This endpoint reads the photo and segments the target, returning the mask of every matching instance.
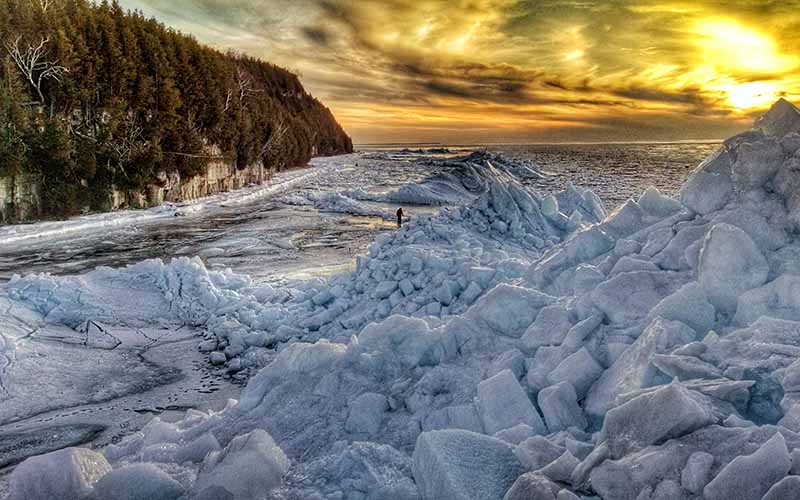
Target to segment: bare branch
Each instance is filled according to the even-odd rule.
[[[239,94],[239,103],[243,102],[248,96],[261,92],[263,92],[263,90],[254,89],[251,80],[249,76],[241,67],[237,67],[237,82]]]
[[[233,94],[233,89],[228,89],[226,99],[225,105],[223,111],[223,112],[227,112],[230,108],[232,100]]]
[[[262,157],[266,154],[274,151],[277,145],[283,138],[289,130],[289,128],[284,119],[280,119],[276,125],[272,133],[261,149],[260,154]]]
[[[43,12],[47,12],[47,11],[51,5],[52,6],[55,2],[55,0],[31,0],[31,2],[34,6],[38,6],[42,11]]]
[[[40,43],[37,46],[31,45],[24,49],[20,48],[21,36],[19,36],[12,42],[6,41],[4,44],[7,51],[27,82],[31,85],[38,95],[40,104],[44,104],[45,100],[42,90],[43,82],[48,79],[52,79],[60,82],[63,75],[69,72],[67,68],[56,63],[56,61],[47,61],[43,59],[46,53],[46,46],[50,41],[49,37],[41,39]]]

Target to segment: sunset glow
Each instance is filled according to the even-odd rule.
[[[793,2],[763,2],[754,0],[693,2],[641,0],[617,2],[560,0],[374,0],[367,2],[352,0],[123,0],[123,6],[144,12],[221,49],[242,51],[299,72],[306,87],[332,109],[356,142],[496,142],[699,139],[723,137],[747,127],[754,117],[778,97],[797,98],[799,94],[800,12]]]

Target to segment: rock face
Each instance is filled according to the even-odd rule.
[[[214,161],[200,174],[190,178],[183,178],[177,173],[160,175],[160,184],[154,184],[141,191],[124,191],[113,189],[107,192],[106,210],[111,211],[129,208],[147,208],[169,202],[184,202],[218,193],[242,188],[252,184],[261,184],[268,181],[274,173],[259,163],[238,170],[233,162]],[[17,222],[35,219],[41,215],[41,180],[33,174],[9,177],[0,177],[0,223]]]

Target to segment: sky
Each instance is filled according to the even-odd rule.
[[[307,90],[329,106],[356,144],[421,142],[476,143],[655,141],[721,139],[745,129],[780,96],[800,103],[800,0],[728,0],[708,1],[616,0],[120,0],[124,8],[137,9],[216,48],[244,52],[297,72]]]

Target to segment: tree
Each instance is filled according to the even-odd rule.
[[[22,36],[17,36],[12,42],[6,41],[5,46],[8,53],[27,82],[31,85],[38,95],[40,104],[45,104],[45,97],[42,91],[42,85],[45,80],[50,79],[58,81],[69,71],[66,67],[60,65],[55,61],[49,61],[45,58],[46,54],[46,45],[51,41],[49,37],[41,39],[38,45],[29,44],[25,48],[21,42]]]

